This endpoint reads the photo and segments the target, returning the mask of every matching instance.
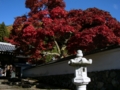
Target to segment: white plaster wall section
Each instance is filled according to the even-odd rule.
[[[67,74],[74,73],[75,69],[74,67],[70,67],[68,64],[68,61],[65,61],[61,62],[53,64],[42,66],[38,66],[34,68],[27,70],[26,70],[23,72],[24,76],[32,76],[30,75],[35,76],[40,76],[53,75]]]
[[[94,71],[110,70],[113,69],[120,69],[120,64],[119,66],[120,62],[120,56],[119,58],[120,54],[120,49],[113,49],[115,50],[111,50],[98,53],[86,56],[88,58],[94,59],[93,60],[93,61],[92,65],[88,66],[88,70],[89,72]]]
[[[88,59],[92,59],[93,61],[93,63],[92,64],[87,66],[88,72],[97,71],[109,70],[114,69],[120,69],[120,48],[116,48],[118,49],[107,50],[109,51],[100,52],[98,53],[85,56],[84,57]],[[38,66],[34,68],[22,71],[24,72],[22,73],[26,76],[32,76],[30,75],[38,76],[53,75],[67,74],[74,73],[75,69],[75,68],[68,65],[68,61],[70,60],[66,60],[61,62],[56,63],[43,66]]]

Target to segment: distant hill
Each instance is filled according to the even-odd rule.
[[[9,33],[10,33],[10,32],[12,29],[12,25],[8,25],[10,26],[6,26]]]

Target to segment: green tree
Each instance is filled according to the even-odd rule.
[[[9,36],[6,26],[4,22],[3,21],[1,25],[0,23],[0,40],[1,42],[5,42],[4,37],[8,37]]]

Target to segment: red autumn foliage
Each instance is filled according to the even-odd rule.
[[[75,33],[74,36],[71,37],[68,42],[67,47],[68,51],[71,53],[76,52],[76,50],[81,49],[86,52],[87,52],[97,49],[102,49],[108,47],[106,46],[119,45],[120,43],[120,22],[119,22],[114,18],[107,12],[102,10],[100,10],[96,8],[90,8],[84,11],[78,10],[74,10],[70,12],[70,14],[72,17],[69,18],[72,18],[73,22],[75,22],[75,25],[72,25],[76,27],[77,25],[77,28],[76,28],[78,32]],[[75,13],[76,11],[75,17],[73,13]]]
[[[14,44],[15,44],[19,53],[27,55],[31,55],[31,57],[36,59],[44,57],[43,53],[47,51],[52,50],[56,45],[58,48],[58,52],[60,55],[58,56],[63,56],[63,50],[67,50],[69,54],[73,54],[74,53],[79,49],[80,49],[86,52],[89,52],[95,49],[100,49],[113,45],[119,45],[120,43],[120,22],[119,22],[109,14],[109,12],[95,8],[91,8],[84,10],[78,9],[80,10],[73,10],[67,11],[63,8],[65,8],[65,4],[63,0],[26,0],[26,7],[31,9],[29,10],[32,10],[25,16],[17,17],[13,25],[13,29],[10,36],[9,41]]]

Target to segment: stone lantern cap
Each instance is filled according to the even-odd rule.
[[[74,66],[86,66],[87,65],[92,64],[92,59],[87,60],[87,59],[83,57],[83,54],[81,50],[78,50],[77,53],[76,58],[72,59],[68,62],[69,65]]]

